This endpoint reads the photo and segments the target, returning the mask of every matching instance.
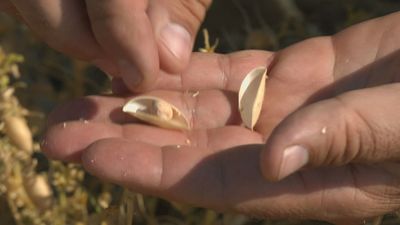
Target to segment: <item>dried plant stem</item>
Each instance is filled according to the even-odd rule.
[[[134,206],[135,194],[126,189],[124,189],[121,202],[119,208],[119,214],[118,225],[132,225],[135,207]]]
[[[10,208],[16,218],[16,222],[19,224],[23,225],[21,215],[21,211],[18,209],[22,207],[17,204],[22,203],[25,209],[30,209],[37,212],[38,211],[36,207],[23,187],[23,181],[22,170],[21,165],[17,163],[8,166],[12,166],[12,170],[11,175],[7,181],[7,190],[9,190],[7,193],[7,200]]]
[[[384,216],[377,216],[379,217],[374,218],[371,223],[371,225],[381,225],[383,217]]]

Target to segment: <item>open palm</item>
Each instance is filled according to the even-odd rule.
[[[346,112],[346,102],[351,102],[354,96],[349,91],[373,86],[395,88],[393,83],[400,78],[396,71],[398,67],[400,44],[393,41],[393,33],[380,36],[367,29],[371,24],[366,23],[356,26],[334,36],[307,40],[276,53],[260,51],[244,51],[229,55],[207,54],[194,54],[189,67],[182,75],[162,74],[152,89],[143,94],[157,96],[166,100],[181,109],[193,125],[193,131],[183,132],[163,129],[143,124],[122,112],[121,108],[130,97],[98,96],[87,97],[61,106],[51,116],[43,148],[48,156],[57,159],[81,162],[89,172],[101,178],[127,187],[136,191],[169,199],[224,211],[231,210],[262,217],[293,217],[340,221],[350,219],[362,219],[392,210],[399,206],[392,198],[400,193],[399,178],[392,171],[400,168],[396,163],[358,164],[337,165],[331,167],[303,170],[278,182],[269,182],[262,176],[259,165],[260,155],[266,141],[273,131],[285,125],[285,120],[293,120],[297,111],[315,110],[319,103],[331,98],[343,103],[342,107]],[[237,92],[244,77],[253,67],[266,66],[269,70],[265,98],[261,115],[254,132],[242,126],[237,105]],[[377,101],[385,96],[375,88],[361,92],[368,97],[373,93]],[[319,111],[336,110],[328,101]],[[271,153],[271,165],[280,160]],[[397,41],[400,37],[400,29],[397,28]],[[379,29],[394,29],[388,25]],[[314,113],[316,121],[321,115]],[[335,116],[341,111],[330,114]]]

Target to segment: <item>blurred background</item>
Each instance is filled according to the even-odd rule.
[[[222,214],[209,210],[201,209],[129,192],[120,187],[111,184],[103,183],[87,174],[77,165],[47,160],[40,152],[39,142],[45,128],[46,115],[58,104],[85,95],[107,93],[110,87],[110,81],[102,72],[92,65],[66,57],[49,48],[39,40],[23,25],[4,14],[0,14],[0,175],[0,224],[9,225],[44,224],[59,225],[70,224],[77,225],[96,224],[107,225],[111,224],[126,225],[134,224],[203,225],[276,225],[328,224],[316,221],[281,221],[261,220],[233,214]],[[246,49],[261,49],[275,51],[309,37],[333,34],[353,24],[400,10],[400,1],[396,0],[215,0],[202,27],[207,29],[209,40],[212,46],[218,40],[215,52],[224,53]],[[390,214],[376,220],[374,224],[400,224],[398,215]],[[200,31],[195,46],[195,50],[205,47],[205,35]]]

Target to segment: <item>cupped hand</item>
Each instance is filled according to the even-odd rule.
[[[276,53],[256,51],[245,51],[228,55],[206,54],[197,54],[193,56],[188,69],[179,76],[160,76],[146,94],[161,97],[179,107],[193,124],[193,131],[183,132],[162,129],[142,124],[121,112],[122,105],[131,97],[92,96],[66,104],[55,111],[48,122],[50,127],[43,143],[44,152],[51,158],[79,162],[91,173],[101,178],[143,193],[159,196],[167,199],[225,211],[235,211],[258,217],[271,218],[291,218],[318,219],[347,224],[355,223],[400,208],[400,167],[398,163],[400,145],[399,98],[400,30],[396,23],[400,18],[400,14],[394,14],[352,27],[334,36],[309,39]],[[269,70],[262,113],[254,132],[241,126],[237,104],[237,93],[241,82],[247,72],[258,66],[267,66]]]
[[[71,56],[94,63],[110,75],[122,77],[128,87],[134,91],[144,89],[151,84],[159,73],[160,68],[168,72],[181,72],[187,65],[189,61],[195,36],[205,14],[207,7],[211,4],[211,0],[199,0],[191,1],[175,0],[171,1],[155,0],[137,0],[133,1],[125,0],[70,0],[66,1],[60,0],[47,1],[43,0],[1,0],[0,9],[18,17],[25,23],[43,40],[53,48]]]

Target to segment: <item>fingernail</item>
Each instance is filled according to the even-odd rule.
[[[135,87],[139,85],[142,81],[143,80],[142,76],[135,66],[130,63],[129,62],[124,60],[121,60],[118,62],[121,74],[121,75],[126,83],[129,87]]]
[[[283,157],[282,162],[280,168],[278,179],[282,179],[295,172],[307,164],[309,159],[309,154],[307,149],[301,146],[295,145],[296,146],[291,146],[285,149],[283,153]]]
[[[173,23],[171,23],[167,25],[161,30],[160,37],[161,40],[168,49],[179,59],[183,59],[190,53],[191,49],[191,37],[189,33],[185,28],[180,25]]]

